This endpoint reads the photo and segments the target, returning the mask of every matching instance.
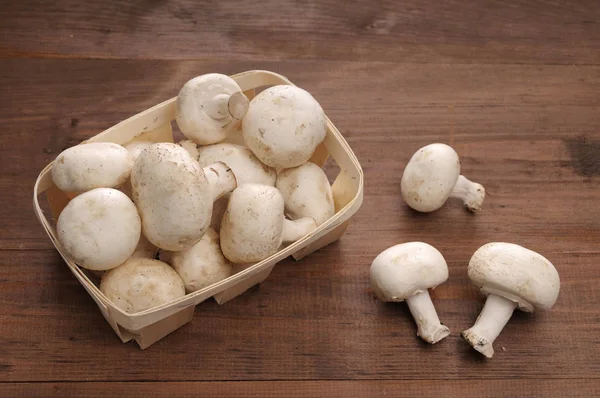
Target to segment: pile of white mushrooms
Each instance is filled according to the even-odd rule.
[[[493,242],[480,247],[472,256],[468,265],[468,276],[487,298],[484,306],[474,325],[461,333],[461,337],[480,353],[489,358],[494,354],[493,343],[509,320],[516,307],[525,313],[537,310],[550,310],[557,300],[560,288],[560,279],[557,271],[551,262],[539,254],[516,244],[501,242]],[[408,242],[395,245],[385,250],[376,257],[370,266],[370,278],[372,289],[379,300],[386,302],[406,302],[417,326],[417,336],[429,343],[434,344],[450,335],[450,329],[441,323],[428,292],[448,280],[448,265],[441,253],[435,247],[423,242]],[[477,212],[481,209],[485,196],[485,190],[482,185],[470,181],[460,174],[460,163],[458,155],[449,145],[434,143],[419,149],[411,158],[404,171],[401,181],[401,195],[409,207],[420,212],[432,212],[441,208],[449,198],[460,198],[469,211]]]
[[[226,75],[211,73],[191,79],[181,88],[176,101],[176,123],[185,138],[177,143],[134,141],[123,146],[112,143],[87,143],[69,148],[58,155],[52,167],[52,177],[56,186],[73,197],[59,215],[56,226],[59,243],[69,257],[80,267],[100,276],[100,290],[115,306],[128,313],[136,313],[157,307],[224,280],[233,274],[233,265],[259,262],[278,252],[284,243],[294,242],[307,235],[334,215],[334,204],[331,186],[323,170],[309,160],[326,135],[326,118],[320,105],[308,92],[295,86],[279,85],[264,90],[250,101],[235,81]],[[238,134],[245,145],[226,142]]]
[[[57,220],[57,239],[67,255],[82,268],[95,272],[101,276],[100,289],[116,306],[128,313],[136,313],[160,306],[226,279],[233,274],[233,264],[252,264],[272,256],[286,243],[297,241],[331,218],[335,212],[332,190],[324,171],[309,160],[326,135],[326,118],[320,105],[308,92],[295,86],[279,85],[264,90],[250,101],[233,79],[221,74],[213,73],[193,78],[182,87],[176,100],[176,123],[185,138],[177,143],[137,141],[122,146],[112,143],[89,143],[65,149],[55,160],[51,172],[57,188],[74,195]],[[515,309],[527,312],[551,309],[558,297],[560,280],[555,267],[539,254],[515,244],[496,242],[484,245],[473,254],[468,266],[468,276],[488,299],[475,324],[460,335],[475,349],[490,358],[494,354],[493,344]],[[450,335],[450,330],[440,322],[428,291],[448,280],[448,266],[442,254],[435,248],[423,242],[407,242],[390,247],[375,258],[370,267],[370,281],[376,296],[384,302],[406,302],[417,324],[417,335],[432,345]],[[409,206],[418,212],[432,212],[441,208],[449,198],[459,198],[470,212],[478,212],[484,203],[485,188],[461,175],[460,159],[454,149],[445,144],[435,143],[417,150],[406,166],[401,181],[401,196]]]

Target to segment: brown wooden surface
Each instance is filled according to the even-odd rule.
[[[427,1],[213,2],[181,1],[90,2],[59,0],[53,2],[5,1],[0,4],[0,332],[0,396],[165,396],[320,396],[436,396],[459,397],[600,396],[600,9],[597,2],[514,1],[444,2]],[[41,169],[65,148],[91,136],[136,113],[173,96],[187,79],[206,72],[233,73],[256,68],[279,71],[315,96],[352,146],[365,171],[365,201],[342,240],[300,261],[284,260],[262,285],[221,306],[210,300],[197,307],[194,321],[143,352],[133,344],[122,344],[53,248],[36,219],[31,204],[33,182]],[[555,264],[561,276],[561,295],[551,313],[515,314],[498,339],[494,358],[486,361],[457,336],[474,321],[484,302],[466,276],[467,260],[480,245],[490,241],[510,241],[540,252]],[[368,270],[373,257],[392,244],[420,239],[439,248],[450,266],[450,279],[431,294],[441,319],[453,331],[451,336],[432,347],[419,341],[407,307],[376,302],[369,289]],[[401,201],[399,183],[404,165],[417,148],[433,142],[451,143],[461,156],[463,174],[485,186],[489,192],[482,214],[470,215],[454,200],[437,212],[425,215],[413,212]]]

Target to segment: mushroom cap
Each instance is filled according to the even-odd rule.
[[[143,233],[142,233],[139,240],[138,244],[135,249],[135,250],[130,257],[137,258],[148,258],[155,259],[158,253],[159,249],[154,245],[145,237]]]
[[[286,168],[295,167],[307,161],[312,155],[316,147],[324,140],[326,133],[325,113],[319,103],[306,91],[296,86],[284,85],[270,87],[258,94],[250,103],[248,111],[242,122],[242,129],[245,143],[263,163],[274,168]]]
[[[390,247],[378,255],[374,260],[370,269],[370,276],[372,289],[380,300],[386,302],[400,302],[416,294],[436,287],[448,279],[448,268],[445,260],[441,253],[431,245],[421,242],[409,242]]]
[[[202,289],[220,281],[232,275],[232,264],[223,256],[219,242],[219,235],[210,228],[200,241],[195,245],[188,249],[177,252],[161,252],[160,259],[170,264],[179,275],[184,283],[187,292],[193,292]]]
[[[231,123],[234,119],[228,114],[224,114],[222,118],[218,119],[213,118],[209,112],[217,95],[231,95],[242,90],[233,79],[226,75],[215,73],[209,73],[194,78],[186,82],[181,89],[176,100],[176,122],[183,135],[201,145],[207,145],[219,142],[225,139],[229,131],[236,127],[236,123]]]
[[[122,146],[114,143],[104,142],[96,142],[77,145],[69,148],[59,154],[54,162],[51,170],[52,178],[57,187],[63,191],[83,192],[102,187],[113,188],[122,184],[129,178],[133,163],[128,151]]]
[[[315,220],[317,226],[322,224],[334,215],[335,211],[332,190],[326,175],[320,167],[311,162],[307,162],[299,166],[282,170],[278,173],[277,177],[276,186],[284,197],[286,214],[292,219],[296,219],[304,217],[309,217]]]
[[[100,290],[115,306],[128,313],[136,313],[162,305],[185,295],[184,285],[178,274],[167,264],[161,261],[145,258],[131,258],[121,265],[105,273],[101,279]]]
[[[190,247],[199,242],[209,226],[213,205],[212,192],[203,170],[184,148],[172,143],[157,143],[143,151],[135,161],[131,176],[132,195],[141,217],[144,234],[150,242],[161,249],[175,251]]]
[[[448,144],[434,143],[421,148],[412,156],[403,173],[401,181],[401,194],[408,205],[417,211],[430,212],[439,209],[447,200],[456,184],[460,173],[460,162],[457,153]]]
[[[274,186],[277,175],[276,170],[262,163],[253,153],[249,148],[238,145],[227,143],[221,143],[202,147],[197,151],[199,152],[198,161],[201,167],[205,167],[220,161],[226,164],[233,172],[239,186],[247,183],[251,183]]]
[[[246,184],[237,188],[231,193],[227,208],[223,217],[220,230],[221,248],[226,258],[235,263],[246,263],[260,261],[277,252],[282,242],[284,213],[284,201],[280,192],[275,188],[271,186],[255,184]]]
[[[140,240],[141,230],[141,221],[134,203],[123,192],[110,188],[97,188],[79,195],[70,201],[60,214],[57,223],[57,233],[59,242],[71,258],[81,267],[92,270],[107,270],[118,266],[131,256]]]
[[[133,141],[125,145],[124,146],[124,147],[129,153],[133,161],[135,161],[141,152],[152,145],[156,142],[144,140],[139,140],[141,141]]]
[[[502,242],[493,242],[482,246],[474,253],[469,262],[468,269],[468,275],[474,284],[478,286],[485,295],[494,294],[516,302],[521,310],[529,312],[536,310],[550,310],[557,300],[560,288],[560,280],[558,272],[551,262],[538,253],[515,244]]]

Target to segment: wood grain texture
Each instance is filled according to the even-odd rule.
[[[89,2],[63,0],[56,2],[30,1],[4,1],[0,18],[0,33],[5,39],[0,50],[8,57],[177,59],[313,60],[384,61],[430,63],[508,63],[599,64],[600,55],[595,49],[600,43],[600,11],[595,0],[563,2],[547,0],[477,1],[454,0],[442,2],[411,0],[359,0],[348,4],[335,0],[315,1],[270,0],[258,2],[248,1],[160,1],[152,0]]]
[[[124,395],[135,396],[222,396],[387,396],[510,397],[517,396],[590,397],[600,395],[600,209],[600,9],[594,1],[434,2],[411,1],[343,3],[331,0],[319,2],[197,2],[193,1],[79,2],[60,0],[53,2],[1,2],[0,21],[0,307],[0,397]],[[221,306],[211,300],[199,305],[191,323],[142,352],[133,344],[122,344],[54,249],[32,211],[31,198],[36,174],[61,151],[175,94],[187,79],[206,72],[234,73],[251,69],[269,69],[283,74],[315,96],[352,147],[365,171],[365,201],[342,240],[299,261],[283,260],[262,285]],[[546,313],[516,313],[497,340],[495,358],[486,361],[457,336],[473,324],[484,302],[466,275],[467,260],[480,245],[492,241],[514,242],[540,252],[554,263],[561,275],[561,293],[554,309]],[[450,279],[431,293],[441,319],[453,334],[433,347],[420,341],[406,305],[379,303],[369,289],[369,264],[380,251],[394,244],[414,240],[429,242],[444,254],[450,269]],[[482,213],[471,215],[455,200],[430,215],[413,212],[401,201],[399,184],[405,163],[418,148],[433,142],[447,142],[460,153],[463,175],[486,186],[488,193]]]
[[[113,395],[125,396],[142,395],[149,398],[171,396],[175,390],[179,398],[196,397],[229,397],[233,398],[252,397],[261,397],[268,398],[285,396],[291,398],[326,396],[330,398],[354,397],[358,398],[387,396],[402,397],[456,396],[463,398],[512,398],[516,397],[529,398],[548,396],[559,398],[578,397],[591,397],[600,395],[600,385],[597,380],[537,380],[521,379],[519,380],[490,380],[468,381],[429,380],[424,382],[404,380],[398,381],[312,381],[296,382],[290,381],[276,382],[176,382],[158,383],[154,382],[134,383],[112,383],[95,382],[73,383],[24,383],[4,385],[0,383],[0,394],[7,397],[24,398],[51,397],[61,398],[80,397],[105,397],[108,390]]]

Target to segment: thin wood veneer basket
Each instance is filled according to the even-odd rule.
[[[297,260],[339,239],[344,233],[352,216],[358,211],[363,199],[363,174],[360,164],[348,144],[331,121],[327,118],[327,132],[325,140],[316,150],[311,161],[322,167],[330,156],[341,169],[332,185],[336,214],[311,233],[267,258],[235,273],[226,279],[164,305],[134,314],[128,314],[113,305],[100,291],[93,275],[70,260],[58,241],[55,226],[59,214],[73,196],[59,190],[54,184],[51,177],[52,162],[46,166],[39,175],[35,184],[33,201],[36,214],[51,240],[75,276],[95,301],[105,318],[124,343],[134,339],[143,350],[192,320],[196,305],[213,296],[220,305],[239,295],[251,287],[264,281],[278,262],[291,255]],[[173,142],[172,124],[175,118],[175,97],[132,117],[83,142],[112,142],[123,145],[135,140],[149,140],[157,142]],[[244,72],[231,76],[251,100],[255,94],[255,89],[281,84],[294,85],[286,78],[273,72],[257,70]],[[40,206],[39,199],[44,192],[52,215],[49,219]]]

